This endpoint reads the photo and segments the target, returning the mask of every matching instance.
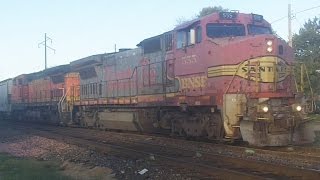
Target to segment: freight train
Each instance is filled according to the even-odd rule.
[[[171,31],[146,39],[140,42],[135,49],[122,49],[117,52],[94,55],[74,61],[69,64],[47,69],[43,71],[30,74],[25,74],[0,82],[0,110],[2,115],[23,121],[32,121],[108,129],[147,132],[160,132],[189,137],[198,137],[221,140],[242,140],[256,146],[281,146],[293,143],[312,142],[313,138],[304,135],[307,124],[301,97],[296,91],[292,69],[294,58],[293,49],[283,40],[273,34],[270,24],[260,15],[235,12],[219,12],[180,25]]]

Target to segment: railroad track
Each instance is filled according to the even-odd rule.
[[[289,147],[293,149],[289,151],[287,147],[271,147],[266,148],[258,147],[249,147],[245,145],[228,145],[215,142],[215,143],[204,141],[191,141],[195,146],[200,147],[200,149],[208,149],[212,148],[217,149],[217,148],[230,150],[234,153],[241,154],[249,150],[254,151],[254,153],[272,158],[278,157],[284,159],[292,160],[292,159],[301,161],[302,162],[307,162],[311,166],[316,166],[319,168],[313,168],[316,170],[320,170],[320,149],[313,147],[291,146]],[[135,137],[132,141],[136,142],[136,137],[140,137],[140,139],[152,138],[161,139],[165,142],[169,141],[174,144],[177,140],[181,142],[190,143],[190,141],[179,137],[170,138],[162,135],[163,134],[141,134],[129,132],[118,132],[110,131],[112,132],[107,131],[106,133],[109,135],[117,135],[113,138],[118,138],[118,136],[123,136],[129,139]],[[85,131],[91,134],[87,136],[98,138],[101,131],[99,131],[81,128],[67,127],[68,131],[72,131],[73,129],[77,129],[81,131]],[[300,166],[293,163],[292,165],[293,167]],[[53,128],[56,126],[48,126],[47,128],[51,127]]]
[[[141,141],[141,139],[135,142],[134,138],[120,138],[114,134],[108,138],[101,136],[101,132],[84,129],[66,128],[62,128],[50,126],[32,126],[28,127],[15,125],[21,130],[26,130],[30,133],[59,140],[67,141],[70,143],[83,146],[84,145],[103,153],[113,148],[119,155],[125,155],[128,157],[141,157],[152,156],[166,164],[174,165],[175,168],[196,169],[204,176],[201,178],[210,177],[216,177],[228,179],[232,178],[243,179],[319,179],[320,177],[319,172],[311,169],[303,169],[248,159],[227,156],[223,154],[210,153],[204,150],[187,149],[182,147],[173,146],[166,144],[158,144],[155,142]],[[148,138],[151,136],[138,135],[144,139]]]
[[[315,147],[310,145],[306,147],[302,146],[277,147],[252,147],[241,144],[233,145],[223,144],[216,141],[210,141],[210,142],[202,140],[191,140],[192,143],[199,147],[208,148],[214,146],[214,148],[219,148],[231,150],[239,153],[244,152],[247,150],[254,150],[258,154],[276,156],[283,158],[290,159],[294,158],[295,159],[303,161],[307,161],[312,164],[319,164],[320,160],[320,148]],[[106,131],[108,135],[112,134],[116,134],[116,136],[123,136],[128,138],[135,137],[145,138],[147,137],[160,139],[166,142],[169,141],[173,142],[179,140],[177,141],[189,143],[190,141],[180,137],[169,137],[162,134],[147,134],[145,133],[141,134],[134,132],[126,132]],[[69,131],[73,129],[78,129],[84,131],[92,131],[90,136],[94,136],[97,138],[96,132],[102,132],[98,130],[93,130],[85,128],[73,127],[66,127]],[[55,128],[56,126],[49,125],[45,124],[46,125],[40,125],[48,128]],[[33,126],[39,126],[39,124],[33,124]],[[30,126],[30,124],[21,123]],[[320,164],[319,167],[320,170]]]

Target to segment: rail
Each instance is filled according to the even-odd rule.
[[[237,154],[221,153],[222,152],[216,153],[211,152],[211,148],[203,148],[207,145],[197,142],[201,146],[187,146],[179,141],[172,142],[167,140],[164,142],[161,141],[146,140],[147,136],[139,135],[142,138],[138,138],[130,135],[130,138],[125,138],[122,133],[115,136],[108,134],[101,136],[99,136],[105,133],[95,133],[90,130],[70,128],[63,129],[61,128],[54,128],[39,126],[35,127],[27,126],[32,129],[29,131],[42,136],[47,136],[59,140],[67,141],[71,143],[83,145],[88,145],[98,151],[104,152],[106,148],[110,150],[110,148],[117,150],[118,153],[126,153],[131,152],[130,155],[135,156],[136,154],[149,155],[147,156],[153,155],[156,160],[163,159],[161,162],[168,162],[177,164],[177,168],[184,166],[188,168],[192,167],[210,174],[213,175],[217,172],[223,172],[224,175],[232,175],[233,179],[238,176],[242,176],[242,178],[261,179],[269,178],[282,179],[288,179],[300,177],[302,173],[305,177],[312,179],[319,179],[319,172],[309,168],[297,168],[296,166],[284,165],[271,161],[257,160],[243,157],[243,151],[239,152],[240,158]],[[227,146],[223,146],[225,151]],[[27,127],[23,126],[21,127],[25,129]],[[268,158],[268,152],[265,158]]]

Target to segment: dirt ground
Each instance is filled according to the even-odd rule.
[[[94,165],[91,163],[79,162],[80,160],[76,158],[82,158],[89,162],[89,158],[88,155],[92,155],[94,153],[82,148],[42,137],[29,135],[23,132],[8,127],[0,126],[0,153],[7,153],[13,156],[18,157],[23,157],[32,158],[43,161],[52,161],[60,163],[60,169],[63,174],[72,178],[81,180],[92,179],[97,179],[108,180],[115,179],[115,175],[112,169],[98,165]]]

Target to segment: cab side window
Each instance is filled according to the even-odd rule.
[[[201,43],[202,39],[202,30],[201,26],[198,26],[196,29],[196,43]]]
[[[185,31],[180,31],[178,32],[177,33],[177,49],[180,49],[184,47],[185,45],[186,47],[186,40],[187,42],[186,33]]]
[[[184,29],[177,32],[177,49],[185,48],[187,46],[191,46],[195,44],[196,43],[196,39],[198,34],[197,35],[196,29],[192,28],[187,28],[189,29]],[[201,28],[200,26],[199,35],[199,41],[200,43],[202,38],[201,35]]]

